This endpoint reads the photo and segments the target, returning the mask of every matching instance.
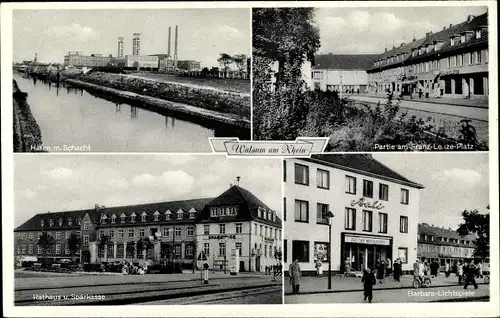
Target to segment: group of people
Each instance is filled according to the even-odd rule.
[[[274,276],[277,276],[281,274],[282,272],[282,265],[280,264],[275,264],[277,265],[273,265],[265,266],[265,274],[268,275],[274,274]]]
[[[402,262],[399,258],[395,260],[392,262],[388,257],[385,261],[383,260],[379,260],[376,265],[376,277],[379,281],[379,283],[383,283],[385,277],[393,275],[394,280],[399,282],[402,274]]]
[[[123,261],[122,270],[123,271],[121,271],[123,275],[143,275],[147,274],[148,266],[149,265],[145,264],[141,266],[137,266],[131,261]]]

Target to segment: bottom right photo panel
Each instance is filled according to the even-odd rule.
[[[489,274],[490,219],[489,210],[489,166],[488,153],[402,153],[376,154],[329,154],[313,155],[309,158],[288,158],[283,161],[283,218],[284,238],[283,247],[284,291],[286,304],[314,303],[383,303],[490,301]]]

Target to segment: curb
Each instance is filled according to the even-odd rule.
[[[358,292],[362,292],[365,290],[361,289],[349,289],[347,290],[335,290],[327,291],[329,290],[323,291],[311,291],[301,292],[298,294],[294,294],[297,295],[321,294],[328,293],[339,293]],[[378,288],[374,288],[373,291],[393,290],[406,289],[415,289],[411,286],[396,286],[398,287]],[[462,285],[454,284],[449,284],[445,285],[433,285],[429,288],[445,287],[449,287],[460,286]],[[295,295],[289,292],[284,294],[286,295],[285,296]],[[488,285],[485,283],[478,283],[478,285]]]
[[[489,107],[487,106],[467,105],[455,103],[451,102],[452,103],[441,103],[434,101],[428,101],[424,99],[401,99],[401,101],[418,102],[428,103],[432,104],[443,105],[450,105],[463,107],[476,108],[489,109]],[[373,96],[359,95],[363,97],[374,98],[383,98],[385,97],[379,96]]]

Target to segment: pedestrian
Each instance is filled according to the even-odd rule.
[[[386,276],[390,276],[392,273],[392,263],[390,258],[387,258],[386,263]]]
[[[293,294],[298,294],[299,292],[300,282],[301,272],[300,267],[298,263],[298,259],[295,259],[293,263],[291,263],[289,267],[290,283],[292,286]]]
[[[419,267],[420,259],[419,261],[418,257],[413,265],[413,272],[414,278],[418,278],[419,276]]]
[[[438,264],[435,260],[431,262],[430,267],[432,279],[433,278],[437,277],[438,268],[439,266]]]
[[[457,266],[458,283],[460,285],[462,285],[462,280],[464,272],[463,267],[462,261],[459,261],[458,265]]]
[[[401,264],[399,263],[399,259],[396,259],[394,262],[394,267],[393,265],[394,271],[394,277],[395,281],[400,282],[401,270]]]
[[[384,281],[385,271],[386,266],[383,261],[380,261],[378,265],[377,272],[377,279],[378,279],[380,284],[383,284]]]
[[[371,303],[373,298],[373,285],[377,284],[376,283],[376,280],[374,275],[369,267],[365,269],[361,280],[363,284],[364,288],[364,301],[368,300],[369,303]]]
[[[344,269],[345,273],[344,273],[346,277],[350,275],[351,268],[350,259],[348,258],[347,257],[344,263]]]
[[[448,260],[445,264],[445,277],[447,277],[448,278],[450,274],[450,264]]]
[[[473,263],[471,260],[467,267],[466,272],[465,282],[464,289],[467,289],[469,284],[471,283],[474,287],[476,290],[478,287],[478,286],[475,280],[476,270],[477,269],[475,265]]]
[[[321,277],[323,272],[322,267],[322,262],[318,259],[315,264],[316,269],[317,273],[317,277],[319,278]]]
[[[483,278],[483,270],[482,261],[480,260],[477,265],[478,277]]]
[[[424,275],[427,276],[429,269],[428,262],[425,260],[423,264],[424,264]]]
[[[268,268],[266,264],[265,269],[265,275],[269,274],[268,273]]]

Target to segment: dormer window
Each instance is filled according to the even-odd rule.
[[[146,222],[146,216],[147,216],[146,212],[143,212],[141,215],[141,220],[142,222]]]
[[[63,224],[63,219],[61,218],[59,218],[58,222],[59,226],[62,226]]]
[[[133,212],[130,217],[131,220],[129,220],[133,223],[134,223],[136,218],[136,214]]]
[[[116,222],[116,216],[114,213],[111,218],[111,222],[114,223]]]
[[[227,215],[226,208],[224,207],[222,208],[220,208],[220,216],[226,216]]]
[[[182,219],[183,217],[183,213],[182,209],[179,209],[177,212],[177,219]]]
[[[80,216],[77,220],[77,223],[80,227],[81,223],[81,218]]]
[[[189,217],[190,219],[194,219],[196,215],[196,210],[193,208],[192,207],[189,211]]]
[[[106,222],[107,216],[104,214],[102,214],[101,219],[101,224],[105,224]]]
[[[462,43],[465,43],[466,42],[466,38],[465,34],[463,34],[462,33],[461,38],[460,42]]]
[[[49,226],[52,227],[53,227],[54,223],[52,219],[50,219],[49,222]]]
[[[161,214],[157,211],[155,211],[154,216],[154,221],[159,221],[159,214]]]
[[[455,39],[452,37],[450,40],[450,46],[454,46],[455,44]]]
[[[121,219],[121,223],[125,223],[126,217],[126,216],[123,212],[120,217]]]
[[[217,209],[212,207],[211,209],[210,207],[210,216],[213,217],[217,217]]]
[[[40,223],[41,227],[44,227],[45,223],[44,220],[41,220]]]
[[[68,219],[68,225],[71,226],[72,226],[72,219],[70,216]]]
[[[170,220],[171,218],[171,214],[173,213],[169,210],[168,209],[165,213],[165,218],[166,220]]]
[[[475,35],[476,33],[476,39],[480,39],[482,35],[481,32],[482,34],[481,30],[476,30]]]

